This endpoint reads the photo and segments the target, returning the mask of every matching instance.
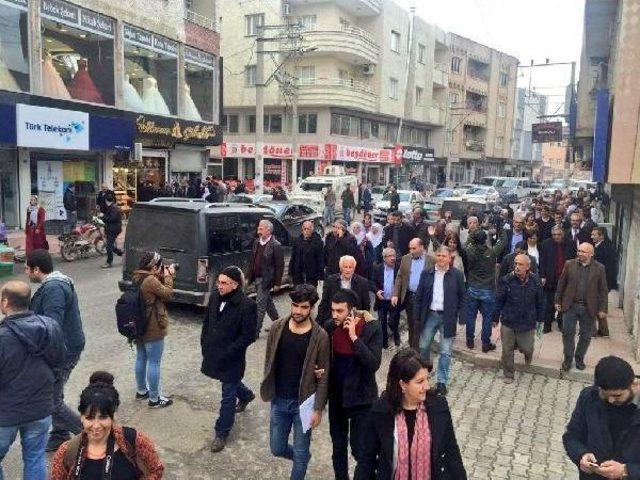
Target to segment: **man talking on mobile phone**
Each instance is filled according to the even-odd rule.
[[[620,357],[609,356],[601,359],[595,367],[594,378],[594,386],[584,388],[578,399],[576,407],[563,437],[563,441],[567,454],[580,470],[580,480],[600,479],[602,478],[640,480],[640,409],[637,402],[640,389],[640,381],[636,379],[631,365]]]

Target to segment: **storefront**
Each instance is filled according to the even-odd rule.
[[[335,159],[332,164],[345,166],[347,173],[358,176],[359,181],[371,183],[373,185],[383,185],[391,181],[392,175],[392,170],[396,163],[394,154],[394,150],[381,148],[379,149],[353,146],[343,145],[336,145],[334,149],[328,149],[335,151]]]

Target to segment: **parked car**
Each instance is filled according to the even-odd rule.
[[[324,233],[323,218],[322,214],[318,212],[309,206],[300,203],[282,202],[273,201],[269,202],[265,202],[260,205],[270,209],[274,212],[276,218],[280,221],[287,231],[290,242],[300,235],[302,223],[309,221],[313,222],[314,226],[314,231],[318,233],[324,239]]]
[[[508,204],[516,203],[529,196],[531,191],[530,180],[524,177],[507,177],[503,180],[498,182],[498,185],[495,186],[496,190],[500,193],[500,197],[503,203]]]
[[[500,201],[500,195],[494,187],[481,185],[483,186],[475,186],[472,188],[468,189],[464,195],[462,195],[463,199],[470,200],[483,200],[487,202],[492,202],[494,203]]]
[[[424,211],[426,219],[430,221],[438,221],[441,217],[441,205],[427,200],[422,207]]]
[[[452,218],[455,222],[459,222],[463,216],[467,214],[469,207],[474,206],[480,219],[482,219],[482,214],[487,211],[493,210],[497,204],[494,202],[488,202],[484,200],[472,200],[456,198],[450,198],[444,200],[441,208],[441,212],[452,211]]]
[[[468,191],[477,187],[478,187],[478,185],[472,184],[465,184],[454,188],[454,194],[453,196],[457,197],[461,197],[465,195]]]
[[[266,202],[272,201],[273,198],[271,194],[244,194],[236,194],[230,197],[227,201],[227,203],[232,203],[255,204],[260,204]]]
[[[422,196],[419,191],[403,190],[398,190],[400,201],[398,209],[403,215],[405,214],[413,208],[417,206],[422,206]],[[390,210],[390,194],[388,193],[384,195],[382,200],[378,202],[372,212],[374,221],[382,224],[386,223],[387,216]]]
[[[439,188],[429,197],[429,201],[433,203],[442,204],[445,198],[449,198],[454,196],[454,188]]]
[[[372,200],[372,204],[375,208],[376,203],[382,200],[382,199],[387,187],[381,185],[371,186]]]

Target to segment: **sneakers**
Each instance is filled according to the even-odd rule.
[[[173,404],[173,400],[168,398],[163,397],[159,397],[159,398],[156,402],[149,400],[148,405],[151,408],[165,408]]]
[[[482,352],[485,353],[496,350],[496,345],[491,343],[482,346]]]
[[[211,453],[216,453],[221,451],[225,448],[226,444],[226,438],[216,437],[215,438],[212,442],[210,449]]]
[[[135,399],[138,400],[145,400],[149,398],[149,393],[148,391],[142,394],[138,392],[136,392]]]
[[[251,398],[249,400],[245,401],[238,401],[235,410],[236,413],[241,413],[245,411],[247,406],[251,402],[255,399],[255,394],[252,394]]]
[[[106,263],[102,265],[101,268],[104,269],[112,268],[112,264]]]

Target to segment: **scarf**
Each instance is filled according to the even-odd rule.
[[[30,224],[35,225],[33,226],[37,225],[38,221],[38,214],[39,206],[31,206],[31,205],[28,207],[29,219]]]
[[[410,451],[409,452],[408,429],[405,417],[404,412],[398,413],[395,418],[395,425],[397,436],[398,454],[394,480],[431,480],[431,434],[428,419],[424,405],[421,404],[416,415],[416,423]],[[411,478],[409,478],[409,463],[411,466]]]
[[[382,242],[383,236],[383,230],[382,225],[378,223],[374,223],[371,227],[371,229],[366,235],[375,250]],[[375,230],[379,233],[374,233]]]

